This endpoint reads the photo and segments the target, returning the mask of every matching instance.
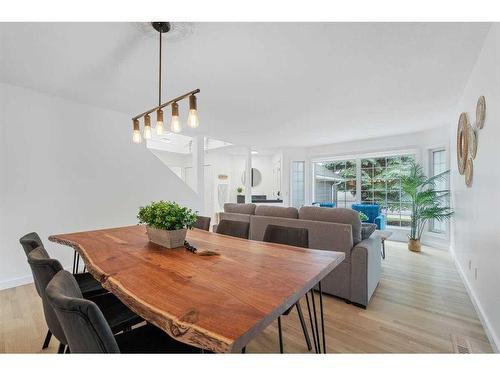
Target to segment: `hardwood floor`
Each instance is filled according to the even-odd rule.
[[[492,352],[485,333],[448,252],[425,247],[420,254],[408,252],[406,244],[387,241],[386,246],[386,259],[382,261],[382,274],[381,281],[366,310],[350,305],[339,299],[326,295],[324,300],[328,353],[452,353],[457,351],[455,343],[468,348],[475,353]],[[53,353],[57,351],[57,340],[52,339],[49,348],[40,350],[46,332],[41,303],[34,286],[30,284],[11,289],[0,291],[0,352]],[[295,308],[289,316],[282,318],[285,353],[303,353],[307,350]],[[277,325],[276,321],[247,346],[247,353],[260,353],[279,352]],[[303,310],[307,312],[306,303],[302,301]]]

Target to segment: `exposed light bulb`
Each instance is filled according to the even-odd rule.
[[[134,130],[133,135],[133,141],[134,143],[138,143],[138,144],[142,142],[142,137],[140,131],[141,130]]]
[[[173,104],[172,102],[172,112],[170,126],[171,131],[175,133],[179,133],[182,130],[179,118],[179,114],[178,105],[175,101]]]
[[[137,120],[133,120],[133,137],[132,139],[134,143],[140,143],[142,142],[142,138],[140,130],[139,121],[139,120],[135,119]]]
[[[148,113],[144,118],[144,139],[146,139],[147,140],[152,138],[151,125],[151,119]]]
[[[189,106],[188,125],[192,128],[197,128],[199,125],[199,119],[197,111],[197,103],[196,96],[194,95],[190,95],[189,100]]]
[[[157,117],[156,134],[158,135],[162,135],[163,133],[163,111],[160,109],[158,109],[157,112]]]
[[[171,121],[170,127],[172,132],[177,133],[181,132],[182,128],[180,123],[179,116],[172,116]]]

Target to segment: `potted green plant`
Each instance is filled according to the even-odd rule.
[[[417,163],[412,160],[406,173],[402,174],[401,179],[401,188],[403,193],[402,200],[402,206],[412,212],[411,213],[410,232],[409,236],[408,249],[415,252],[419,252],[421,248],[420,240],[428,220],[446,221],[454,214],[449,205],[448,206],[450,190],[437,190],[436,183],[443,180],[449,173],[449,170],[429,178],[425,174],[422,167]]]
[[[190,229],[197,220],[197,214],[188,208],[181,206],[175,202],[165,201],[157,201],[140,208],[137,217],[140,224],[146,224],[147,233],[150,241],[166,248],[174,248],[183,246],[185,240],[187,229]]]

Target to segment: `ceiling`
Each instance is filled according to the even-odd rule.
[[[193,23],[179,29],[189,31],[165,43],[164,99],[198,88],[202,89],[198,101],[201,125],[198,132],[236,144],[263,147],[307,146],[405,133],[444,125],[455,118],[455,107],[478,55],[490,25],[478,23]],[[40,91],[121,112],[131,117],[157,104],[157,74],[158,42],[156,36],[133,23],[4,23],[0,25],[0,81]],[[181,105],[181,116],[187,109]]]

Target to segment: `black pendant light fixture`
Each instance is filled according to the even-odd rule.
[[[142,143],[142,138],[147,139],[152,139],[151,117],[150,114],[156,111],[156,126],[155,130],[157,135],[163,134],[164,130],[164,125],[163,108],[171,105],[171,111],[170,130],[175,133],[181,132],[182,128],[179,116],[179,109],[178,102],[189,97],[189,111],[187,123],[191,128],[195,128],[199,126],[199,119],[197,109],[197,99],[195,95],[200,92],[199,88],[194,90],[163,103],[161,98],[162,88],[162,34],[170,31],[172,25],[168,22],[152,22],[151,25],[159,34],[159,52],[158,85],[158,106],[144,112],[132,118],[133,124],[133,143]],[[144,130],[143,135],[141,134],[139,118],[144,117]]]

